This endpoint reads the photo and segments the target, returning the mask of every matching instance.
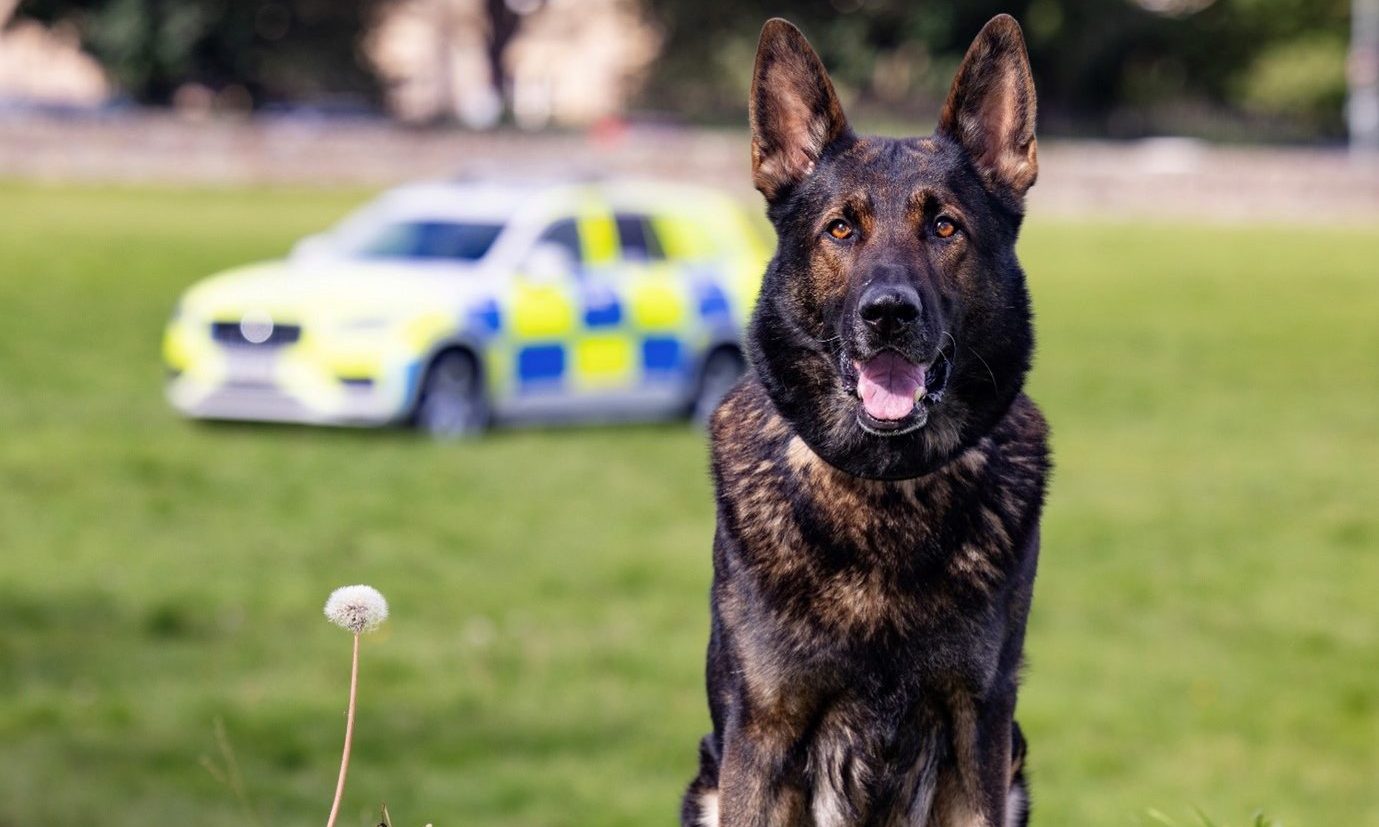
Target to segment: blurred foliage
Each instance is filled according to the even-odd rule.
[[[628,0],[641,3],[664,34],[663,54],[647,79],[638,106],[693,121],[742,122],[757,33],[766,18],[781,15],[800,25],[823,55],[843,96],[861,121],[912,121],[933,119],[963,51],[984,22],[999,11],[1014,14],[1025,28],[1040,93],[1041,127],[1045,132],[1129,137],[1169,131],[1218,137],[1328,138],[1343,134],[1344,60],[1351,0],[792,0]],[[337,96],[372,106],[379,99],[379,82],[358,54],[361,34],[387,0],[25,0],[20,12],[45,21],[76,21],[88,48],[109,67],[124,90],[140,103],[167,103],[181,83],[190,81],[255,106],[274,101],[317,102]],[[470,25],[484,26],[488,63],[499,70],[516,29],[511,0],[486,0]]]
[[[1046,131],[1132,136],[1168,128],[1209,133],[1223,128],[1210,121],[1262,115],[1286,119],[1289,137],[1338,135],[1342,125],[1337,86],[1349,16],[1349,0],[1226,0],[1183,2],[1112,0],[968,0],[962,3],[903,0],[733,0],[656,0],[648,5],[666,34],[665,51],[645,91],[643,103],[695,118],[738,119],[744,110],[756,38],[763,20],[779,14],[800,26],[822,54],[844,99],[863,116],[883,112],[890,118],[934,118],[953,71],[972,38],[989,16],[1011,12],[1023,24],[1039,88],[1042,126]],[[1197,124],[1182,123],[1179,112],[1199,112]],[[1146,7],[1176,11],[1155,13]]]
[[[1331,121],[1341,112],[1346,96],[1346,43],[1340,37],[1315,36],[1279,43],[1261,53],[1244,79],[1241,98],[1249,108],[1268,114],[1301,116],[1322,124]]]
[[[359,40],[383,0],[92,0],[23,0],[19,13],[46,22],[65,20],[76,24],[85,47],[105,65],[124,92],[140,103],[167,104],[183,83],[204,85],[228,109],[284,101],[308,101],[367,108],[379,99],[379,83],[359,53]]]

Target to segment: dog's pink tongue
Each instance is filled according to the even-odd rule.
[[[914,364],[892,351],[884,351],[867,361],[855,363],[859,373],[857,392],[867,413],[875,419],[892,421],[903,419],[912,412],[916,403],[916,393],[925,384],[926,374],[924,366]]]

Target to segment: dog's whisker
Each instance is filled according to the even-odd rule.
[[[951,371],[955,366],[952,360],[943,350],[940,345],[938,353],[948,365]],[[942,335],[952,342],[953,346],[954,355],[955,357],[959,346],[952,334],[945,330]]]
[[[980,353],[970,346],[966,348],[973,353],[986,369],[991,381],[994,390],[999,392],[999,385],[990,366]]]

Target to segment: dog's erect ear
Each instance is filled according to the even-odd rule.
[[[749,102],[753,177],[756,188],[770,200],[808,176],[826,148],[840,138],[851,134],[841,107],[828,75],[819,57],[798,29],[783,19],[775,18],[765,24],[760,38]]]
[[[956,141],[964,148],[990,188],[1012,194],[1017,206],[1037,176],[1037,150],[1035,134],[1036,94],[1025,44],[1019,25],[1011,16],[1002,14],[995,17],[985,25],[968,50],[955,78],[939,121],[939,131]]]

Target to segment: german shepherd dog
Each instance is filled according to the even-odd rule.
[[[1027,191],[1036,179],[1035,93],[1023,38],[1014,19],[1001,15],[983,27],[960,66],[933,137],[907,139],[856,137],[849,127],[822,62],[796,27],[776,18],[761,34],[750,100],[753,175],[779,239],[747,337],[751,372],[724,400],[711,421],[717,508],[707,682],[713,732],[701,741],[699,773],[685,794],[681,814],[684,827],[792,825],[1011,827],[1028,824],[1024,740],[1013,718],[1036,564],[1048,458],[1046,424],[1022,388],[1034,348],[1029,300],[1015,248]]]

